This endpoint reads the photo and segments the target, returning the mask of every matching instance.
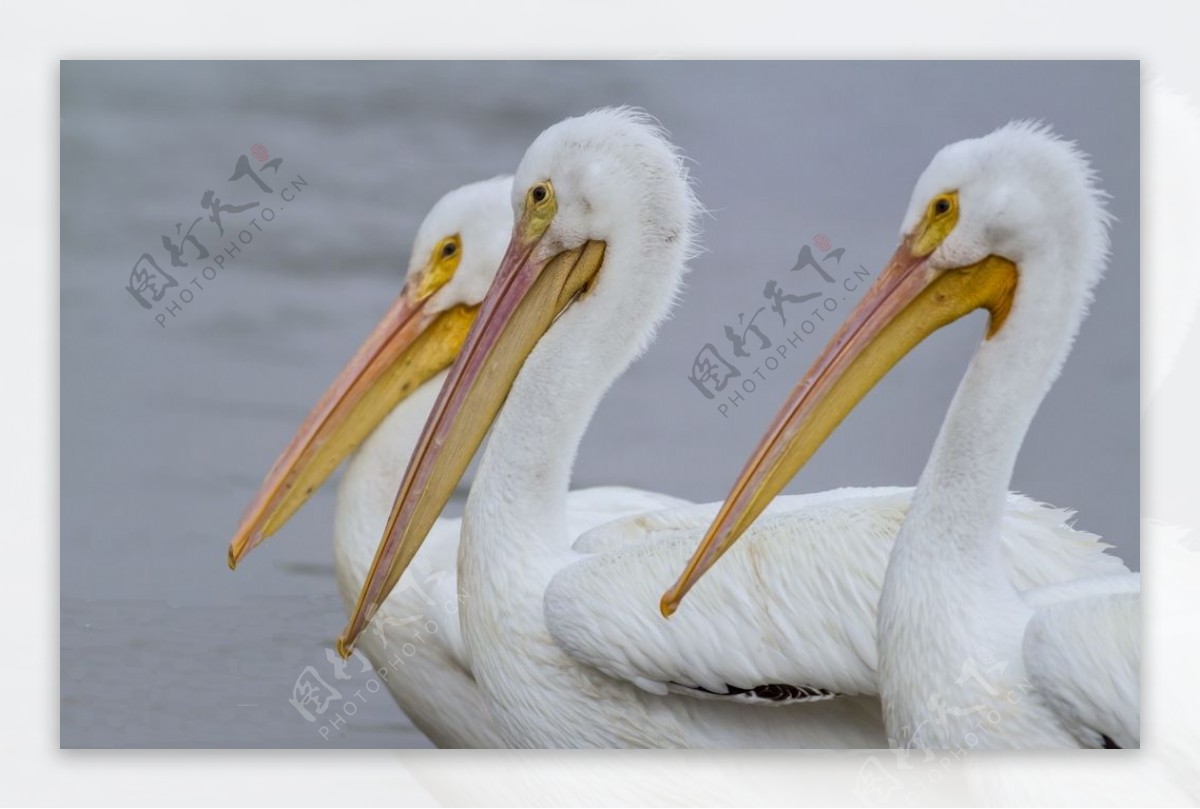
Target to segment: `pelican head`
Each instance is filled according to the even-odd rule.
[[[412,293],[416,299],[425,298],[424,308],[433,313],[447,312],[456,306],[479,307],[493,280],[511,230],[512,220],[508,202],[513,181],[511,176],[504,175],[460,187],[446,194],[436,202],[417,229],[410,255],[404,294],[410,294],[410,285],[417,287]]]
[[[459,352],[499,264],[512,222],[508,202],[512,178],[499,177],[453,190],[438,201],[417,230],[403,292],[322,397],[270,471],[242,518],[227,555],[231,569],[252,549],[283,526],[351,452],[355,450],[399,403],[426,381],[448,367]]]
[[[877,381],[928,335],[974,310],[985,309],[990,315],[984,342],[1000,360],[992,365],[1031,368],[1030,389],[1007,390],[1013,408],[1035,408],[1061,368],[1107,258],[1109,217],[1087,157],[1045,126],[1018,121],[982,137],[952,144],[939,151],[916,184],[902,225],[899,246],[890,261],[791,394],[744,469],[682,576],[661,600],[663,615],[674,613],[684,595],[761,513]]]
[[[629,108],[607,108],[565,120],[545,130],[528,148],[514,177],[512,205],[517,222],[509,257],[516,263],[524,253],[526,272],[543,269],[558,257],[576,250],[603,250],[602,266],[588,267],[593,276],[583,284],[575,299],[558,314],[565,322],[546,337],[581,344],[581,334],[589,328],[598,332],[620,327],[623,338],[588,344],[588,352],[611,350],[632,359],[644,349],[671,308],[695,243],[697,204],[682,157],[659,125],[643,112]],[[616,359],[618,373],[626,367]]]
[[[348,656],[354,641],[410,563],[498,413],[527,359],[553,363],[558,373],[581,375],[577,385],[604,389],[648,343],[673,302],[692,249],[698,207],[681,156],[647,115],[628,109],[604,109],[558,123],[542,133],[528,149],[515,175],[512,197],[515,224],[500,269],[461,354],[453,366],[408,467],[384,536],[348,627],[339,640],[339,652]],[[588,414],[560,412],[562,419],[585,419]],[[596,372],[582,379],[584,367]]]
[[[1079,327],[1091,290],[1102,275],[1108,250],[1109,217],[1088,158],[1075,145],[1056,136],[1048,126],[1029,122],[1014,122],[984,137],[952,143],[938,152],[915,185],[901,230],[902,249],[907,244],[914,260],[923,257],[926,272],[959,271],[978,266],[992,256],[1007,260],[1017,269],[1020,283],[1013,296],[1011,311],[1045,320],[1050,318]],[[992,324],[993,334],[1004,322],[1000,320]]]

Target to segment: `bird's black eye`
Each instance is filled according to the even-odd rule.
[[[446,258],[453,256],[457,249],[455,242],[447,242],[443,247],[441,251],[441,257]]]
[[[536,203],[541,203],[548,197],[548,191],[544,185],[538,185],[533,188],[531,193],[533,201]]]
[[[951,207],[950,199],[943,197],[937,200],[934,205],[934,211],[936,215],[943,215],[949,212]]]

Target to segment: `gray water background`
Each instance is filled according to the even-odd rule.
[[[1133,567],[1138,561],[1139,72],[1137,63],[337,63],[66,63],[61,68],[61,743],[65,747],[427,746],[385,693],[372,693],[328,741],[288,703],[296,677],[311,664],[333,683],[324,651],[344,622],[331,567],[331,485],[233,575],[225,567],[225,544],[263,475],[307,411],[399,290],[413,232],[431,204],[449,188],[514,169],[528,143],[548,124],[604,104],[634,104],[656,115],[691,159],[700,197],[712,212],[680,306],[653,346],[605,398],[578,456],[575,485],[622,483],[703,501],[720,500],[775,409],[857,295],[838,291],[848,300],[725,418],[688,381],[692,358],[709,341],[732,360],[722,328],[760,307],[768,279],[798,293],[822,289],[791,269],[801,248],[819,233],[846,249],[838,283],[859,263],[875,274],[891,252],[913,182],[940,144],[983,133],[1013,118],[1043,118],[1092,154],[1115,215],[1112,262],[1067,367],[1036,419],[1016,469],[1014,488],[1079,511],[1078,525],[1102,534]],[[914,483],[981,327],[977,314],[930,338],[878,386],[788,490]],[[274,191],[299,174],[308,184],[240,253],[162,328],[124,289],[132,264],[146,251],[168,270],[160,238],[201,215],[200,195],[213,188],[227,203],[266,199],[246,179],[228,183],[235,161],[256,143],[282,159]],[[757,320],[773,343],[788,333],[768,310]],[[198,264],[174,274],[187,288]],[[239,231],[251,213],[226,215]],[[206,220],[194,232],[216,234]]]

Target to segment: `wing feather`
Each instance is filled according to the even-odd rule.
[[[778,498],[742,539],[696,587],[673,618],[665,621],[658,613],[658,598],[680,572],[715,514],[719,504],[680,507],[630,516],[602,525],[582,536],[573,547],[582,557],[556,574],[545,594],[545,617],[552,636],[574,659],[654,693],[677,692],[705,698],[747,698],[747,692],[767,686],[771,694],[790,687],[814,695],[876,695],[875,613],[891,544],[907,512],[912,489],[848,489]],[[1078,577],[1126,571],[1095,536],[1069,527],[1070,512],[1049,508],[1017,494],[1011,495],[1004,525],[1004,551],[1015,586],[1025,589]]]
[[[1141,657],[1140,580],[1137,574],[1094,577],[1043,588],[1026,594],[1026,600],[1038,609],[1026,629],[1024,644],[1025,663],[1031,681],[1086,746],[1133,748],[1140,747],[1140,661]]]

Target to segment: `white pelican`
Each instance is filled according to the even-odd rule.
[[[462,187],[445,195],[432,208],[416,233],[402,294],[320,400],[272,468],[242,519],[228,552],[231,569],[258,544],[280,529],[325,481],[347,455],[354,453],[336,495],[334,531],[334,561],[339,590],[350,609],[372,558],[375,543],[386,522],[394,492],[449,366],[458,352],[493,277],[511,227],[511,177],[506,176]],[[438,519],[417,565],[387,606],[378,627],[361,647],[409,719],[439,747],[495,747],[498,743],[464,658],[458,622],[455,577],[459,519]]]
[[[1043,126],[1014,122],[985,137],[949,145],[937,154],[915,187],[902,229],[902,241],[891,261],[795,389],[743,471],[685,572],[661,603],[666,614],[796,472],[881,376],[931,332],[978,308],[989,311],[989,326],[954,398],[890,556],[878,614],[879,686],[889,740],[903,747],[1134,747],[1139,745],[1140,584],[1137,574],[1097,575],[1019,593],[1005,569],[998,540],[1005,521],[1005,497],[1019,448],[1035,413],[1064,363],[1107,259],[1109,218],[1087,157]]]
[[[459,560],[463,635],[472,671],[502,738],[512,746],[880,746],[885,742],[871,673],[874,657],[873,613],[890,540],[898,529],[908,496],[902,491],[844,495],[860,506],[849,510],[827,495],[811,511],[777,531],[827,532],[830,525],[851,525],[866,560],[844,559],[861,582],[846,583],[842,608],[871,615],[843,632],[837,612],[814,602],[811,620],[795,622],[811,647],[788,645],[790,622],[768,614],[753,589],[760,576],[775,576],[772,555],[789,546],[768,537],[744,550],[745,565],[708,581],[705,608],[667,624],[653,612],[657,594],[686,557],[689,538],[671,534],[671,511],[631,518],[593,531],[577,541],[565,517],[570,472],[578,443],[604,391],[651,339],[677,293],[692,246],[698,207],[677,151],[647,118],[627,110],[601,110],[548,128],[529,148],[518,170],[512,198],[517,221],[501,268],[426,427],[396,499],[388,527],[339,650],[345,655],[411,560],[490,426],[492,431],[466,506]],[[1022,585],[1065,579],[1088,566],[1112,567],[1091,537],[1065,530],[1061,516],[1015,499],[1005,537],[1015,561],[1012,576]],[[812,685],[825,672],[854,671],[839,694]]]
[[[334,563],[338,586],[349,612],[364,580],[406,465],[447,373],[446,369],[457,354],[500,263],[511,228],[511,177],[499,177],[453,190],[435,204],[416,233],[404,292],[318,403],[268,475],[242,521],[228,552],[231,567],[288,521],[347,455],[353,454],[340,484],[335,504]],[[457,557],[460,519],[438,519],[411,570],[388,602],[362,648],[400,706],[418,728],[440,747],[494,747],[502,745],[483,706],[465,655],[458,617]],[[618,517],[684,501],[608,486],[572,492],[567,499],[571,529],[578,533]]]

